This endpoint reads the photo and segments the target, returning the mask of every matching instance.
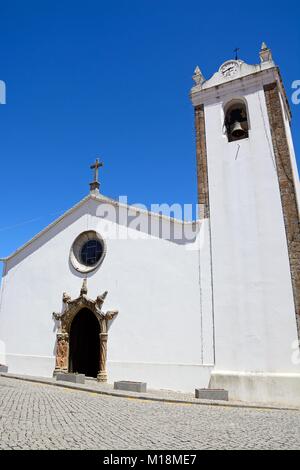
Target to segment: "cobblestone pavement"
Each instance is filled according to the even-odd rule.
[[[287,449],[300,449],[300,412],[289,410],[271,410],[175,404],[146,401],[134,399],[104,396],[86,392],[21,381],[0,376],[0,449],[155,449]]]

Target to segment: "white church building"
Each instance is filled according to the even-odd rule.
[[[300,324],[300,276],[299,181],[290,128],[291,113],[279,70],[273,61],[270,49],[263,43],[258,65],[250,65],[238,59],[226,61],[210,79],[205,80],[198,66],[193,77],[195,84],[190,93],[195,115],[199,218],[190,223],[107,198],[99,190],[98,174],[99,162],[94,165],[95,178],[86,197],[14,253],[5,258],[0,301],[0,363],[7,365],[10,373],[48,377],[59,372],[81,372],[100,381],[130,380],[147,382],[148,387],[192,392],[196,388],[225,388],[233,400],[300,405],[300,357],[299,350]]]

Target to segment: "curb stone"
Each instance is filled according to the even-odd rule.
[[[29,377],[11,374],[9,373],[0,373],[0,377],[14,379],[34,383],[59,387],[70,389],[78,391],[88,392],[100,395],[129,399],[135,399],[145,401],[179,404],[184,405],[193,405],[214,406],[235,408],[258,409],[290,411],[300,411],[300,408],[276,405],[266,405],[262,403],[233,402],[214,400],[206,400],[196,399],[192,400],[171,398],[163,397],[138,394],[125,392],[125,393],[114,391],[97,390],[91,387],[73,384],[64,381],[56,382],[42,378]]]

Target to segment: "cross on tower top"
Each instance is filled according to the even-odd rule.
[[[96,162],[89,167],[93,170],[94,170],[94,180],[91,184],[90,182],[90,190],[93,191],[99,191],[100,186],[99,179],[99,168],[102,167],[103,167],[103,163],[99,161],[98,157],[95,161]]]
[[[238,53],[240,49],[241,48],[236,47],[234,50],[235,54],[235,60],[238,60]]]

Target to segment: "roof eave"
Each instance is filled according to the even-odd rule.
[[[125,204],[107,197],[101,194],[96,194],[90,193],[81,200],[75,205],[39,232],[32,238],[27,242],[8,256],[0,259],[3,263],[8,261],[18,254],[51,229],[59,223],[66,217],[71,214],[89,200],[93,200],[105,202],[123,208],[129,208],[133,209],[136,207],[132,205]],[[161,219],[166,220],[170,220],[174,223],[185,224],[197,224],[203,221],[198,219],[190,221],[186,221],[177,219],[161,214],[157,213],[138,207],[135,208],[138,214],[152,215]]]

